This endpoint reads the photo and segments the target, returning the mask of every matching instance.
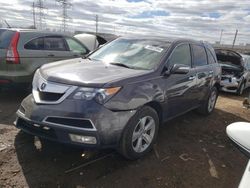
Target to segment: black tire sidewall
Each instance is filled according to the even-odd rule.
[[[143,156],[151,150],[156,139],[158,134],[159,124],[159,118],[157,112],[152,108],[148,106],[144,106],[136,112],[136,113],[128,122],[123,133],[123,135],[121,139],[120,148],[120,153],[122,153],[122,155],[129,159],[137,159]],[[132,138],[133,132],[135,128],[139,121],[139,119],[145,117],[145,116],[149,116],[153,118],[155,122],[155,132],[154,137],[151,143],[146,150],[140,153],[135,152],[132,146]]]
[[[206,104],[206,108],[207,114],[210,114],[214,111],[216,104],[218,96],[218,91],[216,87],[212,87],[207,100]],[[213,92],[214,90],[216,92],[216,96],[215,103],[212,110],[210,112],[208,109],[209,102],[211,95]]]

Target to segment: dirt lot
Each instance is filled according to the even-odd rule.
[[[128,161],[112,150],[99,151],[86,151],[83,149],[78,149],[38,139],[21,132],[12,126],[18,106],[25,94],[13,91],[4,92],[0,93],[0,187],[76,187],[80,188],[85,187],[127,187],[187,187],[194,188],[199,187],[214,188],[218,187],[232,188],[237,187],[248,159],[240,153],[231,143],[228,139],[225,133],[225,127],[230,123],[237,121],[250,121],[250,112],[242,108],[242,103],[243,97],[222,93],[218,100],[216,108],[213,114],[208,117],[204,117],[192,112],[166,123],[160,130],[159,136],[154,151],[141,160],[133,161]],[[90,161],[90,163],[70,172],[66,171],[80,165],[85,164]],[[104,158],[95,162],[92,161],[104,156]]]

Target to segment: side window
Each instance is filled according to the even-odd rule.
[[[191,59],[190,48],[189,44],[183,44],[175,48],[168,62],[170,64],[168,65],[181,64],[186,65],[191,67]]]
[[[25,44],[24,47],[25,49],[34,50],[44,50],[44,42],[43,38],[37,38],[35,39],[34,39]]]
[[[54,51],[67,51],[67,49],[65,43],[64,38],[60,37],[45,37],[44,40],[44,48],[45,50]]]
[[[87,49],[82,46],[84,45],[82,45],[77,41],[71,38],[65,37],[67,38],[65,38],[68,45],[70,51],[77,52],[79,52],[85,54],[87,53]]]
[[[206,54],[204,47],[199,45],[192,45],[193,53],[193,59],[194,57],[193,62],[195,67],[200,66],[202,66],[207,65],[207,61]]]
[[[208,49],[207,50],[208,63],[210,64],[212,64],[216,63],[215,59],[210,50]]]

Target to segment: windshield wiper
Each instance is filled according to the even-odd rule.
[[[113,62],[108,64],[119,66],[120,66],[131,69],[136,69],[134,67],[130,66],[127,65],[122,63],[118,63]]]

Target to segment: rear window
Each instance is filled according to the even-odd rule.
[[[64,39],[61,37],[45,37],[44,40],[44,48],[45,50],[54,51],[67,51],[67,50]]]
[[[12,38],[15,33],[15,31],[5,30],[1,30],[0,28],[0,49],[7,49],[9,46]]]
[[[52,36],[48,36],[44,37],[41,37],[34,39],[30,41],[26,44],[24,46],[25,49],[32,50],[40,50],[57,51],[67,51],[67,47],[66,47],[64,39],[62,37]]]
[[[203,46],[197,45],[192,45],[193,51],[193,56],[194,60],[193,60],[195,68],[196,67],[206,65],[207,65],[207,61],[206,52]]]
[[[33,50],[44,50],[44,42],[43,38],[38,38],[31,40],[31,41],[24,45],[25,50],[26,49]]]

